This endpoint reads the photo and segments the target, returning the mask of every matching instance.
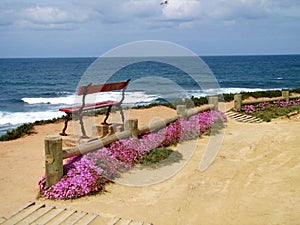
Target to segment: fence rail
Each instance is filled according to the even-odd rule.
[[[138,119],[125,120],[125,130],[121,132],[116,133],[103,138],[95,139],[85,143],[72,148],[62,150],[62,138],[59,136],[51,136],[45,138],[45,166],[46,186],[49,187],[55,184],[62,178],[63,174],[63,160],[74,156],[78,156],[86,153],[100,149],[103,147],[108,145],[113,142],[130,137],[138,138],[138,136],[151,131],[159,130],[163,128],[169,124],[176,121],[179,118],[187,118],[198,113],[213,109],[218,110],[218,97],[214,96],[209,98],[209,103],[213,103],[211,104],[196,108],[189,109],[187,110],[185,105],[181,105],[177,106],[177,116],[156,122],[149,125],[138,128]]]
[[[287,102],[292,99],[296,99],[300,98],[300,95],[290,96],[290,95],[289,91],[283,90],[282,92],[282,96],[280,97],[266,98],[262,98],[250,100],[242,100],[242,96],[243,95],[239,94],[234,95],[234,105],[235,109],[240,110],[241,110],[242,105],[253,104],[265,102],[281,101],[283,100]]]

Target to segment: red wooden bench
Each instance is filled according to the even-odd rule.
[[[131,79],[126,80],[128,81],[100,84],[94,85],[91,83],[86,86],[80,86],[77,93],[80,97],[82,94],[82,103],[81,105],[64,108],[61,108],[58,110],[67,113],[64,128],[60,134],[67,137],[66,130],[68,125],[68,121],[71,119],[71,115],[73,114],[78,116],[80,121],[81,129],[83,137],[87,137],[83,122],[83,116],[84,112],[94,110],[101,108],[108,107],[106,115],[102,124],[107,124],[107,120],[109,116],[112,106],[115,106],[119,108],[123,124],[124,124],[124,116],[121,105],[125,97],[125,91]],[[85,99],[87,95],[102,92],[118,91],[116,90],[122,90],[122,96],[120,101],[115,101],[109,100],[101,102],[97,102],[92,104],[86,104]]]

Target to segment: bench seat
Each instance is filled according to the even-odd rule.
[[[83,107],[79,105],[80,106],[75,106],[64,108],[60,108],[59,111],[67,113],[76,114],[81,110],[84,111],[94,110],[97,109],[112,106],[116,106],[120,104],[120,102],[119,101],[115,101],[107,100],[109,101],[100,102],[92,104],[88,104]]]

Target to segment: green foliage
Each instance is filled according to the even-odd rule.
[[[224,128],[225,128],[225,124],[221,119],[217,119],[219,120],[216,120],[213,124],[204,134],[204,135],[208,135],[209,136],[218,134],[220,131],[221,130]]]
[[[140,164],[143,166],[148,166],[157,167],[161,165],[170,164],[174,162],[178,162],[179,161],[183,158],[181,153],[177,152],[179,151],[174,151],[170,149],[166,148],[156,148],[151,151],[140,160]]]
[[[152,104],[144,105],[140,105],[132,107],[132,109],[146,109],[158,106],[165,106],[173,109],[177,108],[173,105],[175,104],[169,103],[150,103]]]
[[[298,88],[290,90],[290,92],[296,93],[300,94],[300,88]]]
[[[5,135],[0,136],[0,141],[8,141],[17,139],[26,135],[30,135],[30,134],[34,133],[33,130],[34,126],[38,125],[42,125],[46,124],[55,123],[63,120],[64,116],[60,118],[55,118],[47,120],[42,120],[36,121],[32,123],[27,123],[20,126],[10,131],[7,131]]]
[[[4,135],[0,136],[0,141],[8,141],[16,139],[22,137],[26,135],[29,135],[33,133],[33,123],[26,123],[28,124],[24,124],[15,129],[11,130],[13,131],[9,131]]]
[[[208,104],[208,98],[204,97],[196,98],[192,96],[192,98],[191,98],[193,102],[196,107],[199,106],[206,104]]]
[[[283,95],[282,94],[281,90],[269,90],[267,91],[248,92],[241,92],[242,96],[242,99],[246,99],[250,97],[258,98],[265,97],[271,98],[275,97],[279,97]]]
[[[56,118],[45,120],[39,120],[32,123],[34,127],[36,125],[41,125],[50,124],[62,121],[65,119],[65,116],[61,116],[63,117]]]
[[[234,94],[230,94],[232,93],[228,94],[223,94],[223,96],[224,102],[229,102],[234,100]],[[220,102],[220,97],[219,100]]]
[[[275,107],[271,105],[267,105],[265,110],[261,111],[257,111],[252,114],[255,118],[256,117],[260,118],[267,122],[270,122],[272,119],[277,118],[283,116],[285,116],[294,111],[300,111],[300,106],[279,107]]]

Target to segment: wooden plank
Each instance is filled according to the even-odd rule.
[[[15,224],[20,222],[28,216],[30,215],[37,210],[44,206],[44,204],[39,204],[35,203],[29,207],[27,207],[3,223],[6,225]]]
[[[43,216],[55,207],[49,206],[45,206],[43,207],[42,207],[38,210],[36,211],[28,217],[21,222],[25,224],[30,224],[34,222]]]
[[[230,117],[231,116],[237,115],[237,113],[231,112],[227,112],[226,115]]]
[[[135,222],[131,225],[143,225],[144,223],[140,221],[136,221],[138,222]]]
[[[109,225],[115,225],[122,219],[118,217],[114,217],[108,224]]]
[[[37,220],[39,221],[33,223],[33,224],[44,225],[48,223],[57,216],[65,210],[66,209],[60,208],[57,209],[55,208],[47,214],[46,213],[45,217],[40,220]]]
[[[121,221],[120,225],[128,225],[133,221],[130,219],[125,219]]]
[[[74,225],[76,223],[86,215],[88,213],[82,212],[78,212],[74,214],[73,214],[67,222],[66,220],[66,223],[63,224],[70,225]]]
[[[188,117],[198,114],[198,113],[213,109],[214,107],[213,103],[208,105],[203,106],[199,107],[193,108],[187,110],[187,117]]]
[[[7,220],[8,219],[9,219],[25,209],[35,204],[35,202],[29,202],[27,203],[23,206],[19,208],[16,210],[15,210],[6,216],[3,217]]]
[[[295,99],[300,98],[300,95],[297,95],[293,96],[289,96],[290,99]]]
[[[92,104],[86,104],[84,108],[81,110],[86,111],[93,110],[101,108],[104,108],[110,106],[115,106],[121,103],[118,101],[102,101],[104,102],[99,102]],[[71,106],[73,107],[61,108],[58,110],[67,113],[78,113],[82,106]]]
[[[85,216],[79,221],[78,222],[77,224],[80,225],[87,225],[91,223],[95,218],[97,218],[98,215],[94,214],[88,214]]]
[[[130,82],[124,81],[126,82],[118,82],[102,84],[91,85],[89,86],[86,94],[91,94],[101,92],[108,92],[112,91],[121,90],[125,88],[128,84]],[[83,95],[84,93],[84,89],[88,87],[86,86],[80,86],[78,90],[78,95]]]
[[[4,223],[6,220],[5,218],[1,217],[0,218],[0,224]]]
[[[235,118],[245,118],[246,116],[247,115],[238,114],[232,117]]]
[[[254,120],[256,118],[251,117],[249,118],[247,118],[243,121],[245,122],[249,122]]]
[[[263,98],[251,100],[244,100],[242,101],[242,105],[253,104],[257,103],[268,102],[284,100],[284,98],[282,97],[275,97],[271,98]]]
[[[60,224],[68,219],[72,214],[76,213],[76,210],[66,210],[63,212],[52,221],[54,225],[55,224]]]
[[[89,142],[76,147],[64,150],[63,151],[63,159],[69,158],[70,157],[79,155],[93,151],[101,148],[111,143],[120,139],[124,139],[129,137],[131,136],[131,132],[129,131],[122,131],[124,132],[119,132],[117,133],[104,138]]]
[[[238,117],[242,114],[236,113],[235,114],[230,116],[232,118]]]

